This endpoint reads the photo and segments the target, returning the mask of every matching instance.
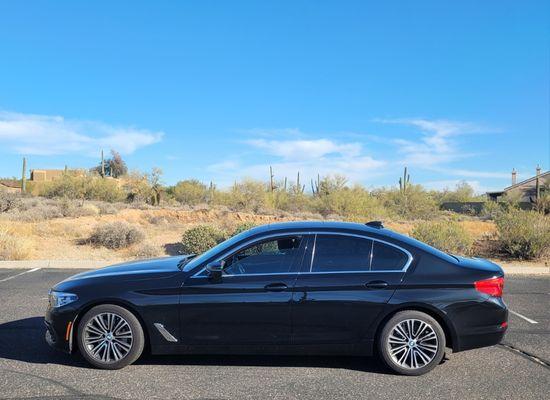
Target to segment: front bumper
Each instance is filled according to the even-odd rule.
[[[58,309],[50,307],[47,309],[44,321],[46,326],[45,339],[49,346],[53,348],[70,354],[73,350],[73,334],[75,327],[74,327],[78,313],[74,308],[66,306]]]

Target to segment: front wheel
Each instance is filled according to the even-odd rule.
[[[427,373],[440,363],[444,355],[445,347],[445,334],[439,323],[429,315],[419,311],[407,310],[396,313],[384,326],[378,340],[378,348],[381,358],[388,367],[399,374],[408,375],[421,375]]]
[[[142,353],[144,345],[144,334],[140,322],[129,310],[116,305],[107,304],[94,307],[83,316],[78,325],[78,344],[80,352],[89,363],[99,368],[106,369],[120,369],[136,361]]]

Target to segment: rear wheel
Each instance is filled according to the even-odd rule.
[[[421,375],[428,372],[440,363],[444,355],[445,347],[445,334],[439,323],[432,317],[421,311],[407,310],[396,313],[384,326],[378,340],[378,349],[381,357],[385,364],[395,372],[405,375]]]
[[[94,307],[83,316],[78,326],[78,344],[80,352],[89,363],[99,368],[106,369],[117,369],[122,368],[134,362],[141,355],[144,345],[144,335],[141,325],[135,316],[125,308],[116,305],[107,304]]]

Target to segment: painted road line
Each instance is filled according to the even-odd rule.
[[[538,322],[527,317],[521,314],[511,310],[509,310],[509,312],[523,319],[532,324],[538,324]]]
[[[10,276],[6,278],[0,279],[0,282],[4,282],[12,279],[25,274],[29,273],[34,272],[41,269],[42,268],[33,268],[33,269],[25,271],[22,272],[15,275]]]

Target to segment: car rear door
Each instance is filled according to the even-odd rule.
[[[291,339],[290,307],[292,298],[292,290],[303,259],[307,237],[299,234],[295,235],[283,234],[260,239],[242,245],[219,258],[225,262],[224,272],[220,281],[212,281],[204,270],[187,279],[182,288],[180,307],[181,344],[189,345],[220,345],[289,344]]]
[[[371,340],[376,328],[373,324],[403,278],[404,272],[412,260],[411,253],[390,243],[360,235],[336,233],[319,233],[315,235],[315,243],[308,255],[309,264],[304,267],[295,284],[293,298],[292,319],[294,344],[351,344]]]

